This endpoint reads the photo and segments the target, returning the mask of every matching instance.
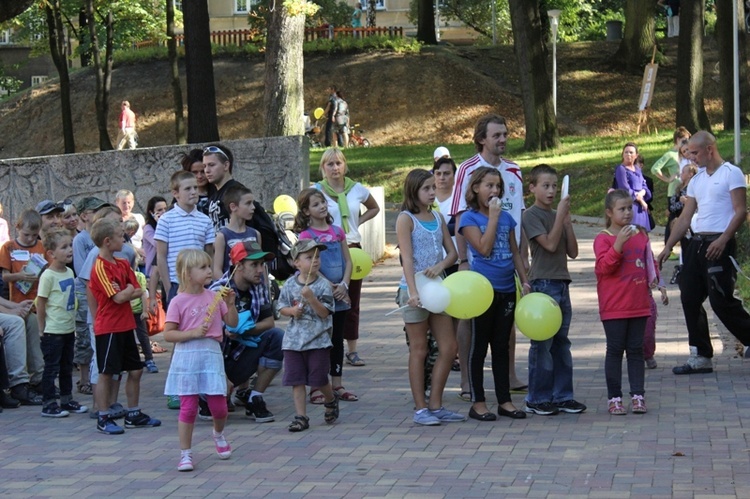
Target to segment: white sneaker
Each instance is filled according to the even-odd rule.
[[[192,458],[192,454],[186,454],[181,457],[178,465],[177,470],[182,472],[187,471],[193,471],[194,469]]]

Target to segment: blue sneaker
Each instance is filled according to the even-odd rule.
[[[147,360],[149,361],[145,361],[144,365],[148,373],[158,373],[159,369],[158,368],[153,360]]]
[[[441,424],[441,422],[438,418],[433,415],[429,409],[425,408],[415,412],[413,417],[413,421],[418,424],[428,426],[436,426]]]
[[[161,425],[161,421],[157,419],[152,418],[138,410],[139,411],[134,411],[127,414],[124,424],[126,428],[139,428],[156,427]]]
[[[99,416],[97,424],[97,430],[101,433],[112,435],[124,434],[124,429],[119,426],[112,420],[108,417],[104,416],[104,417]]]
[[[443,407],[436,410],[430,410],[431,415],[437,418],[441,422],[461,422],[466,421],[466,417],[458,413],[448,410]]]

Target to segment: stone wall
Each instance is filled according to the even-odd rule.
[[[12,235],[14,222],[20,212],[45,199],[59,201],[68,198],[76,202],[84,196],[94,196],[113,202],[117,189],[133,190],[136,200],[135,212],[145,213],[146,204],[152,196],[161,195],[170,200],[169,177],[180,168],[179,162],[181,154],[193,148],[201,148],[204,144],[166,146],[131,150],[0,160],[0,200],[4,208],[3,218],[8,219]],[[265,207],[270,208],[277,195],[288,194],[295,198],[300,189],[309,186],[309,154],[308,141],[305,137],[295,136],[227,141],[223,142],[232,152],[235,159],[232,176],[253,190],[257,200]]]

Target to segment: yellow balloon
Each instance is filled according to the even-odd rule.
[[[284,212],[288,212],[296,215],[298,211],[298,208],[295,200],[291,196],[284,194],[280,195],[274,200],[273,205],[274,213],[278,214]]]
[[[537,293],[530,293],[522,298],[516,305],[515,316],[516,325],[523,334],[533,340],[540,341],[544,341],[553,337],[559,330],[562,324],[562,313],[560,308],[556,301],[551,297],[543,293],[535,292]]]
[[[352,260],[352,272],[351,279],[356,280],[364,279],[371,271],[373,263],[371,258],[366,252],[359,248],[350,248],[349,252]]]
[[[446,307],[445,312],[452,317],[460,319],[470,319],[478,316],[485,312],[490,306],[494,296],[494,292],[492,286],[487,278],[476,272],[467,270],[453,273],[443,281],[443,285],[449,289],[451,296],[450,304]]]
[[[313,117],[317,120],[319,120],[324,114],[324,109],[319,107],[320,108],[316,108],[313,112]]]

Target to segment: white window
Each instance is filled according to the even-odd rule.
[[[248,12],[248,8],[250,5],[250,1],[248,0],[235,0],[235,13],[246,13]]]
[[[11,29],[8,29],[0,31],[0,45],[6,45],[11,43]]]
[[[41,84],[47,81],[49,77],[45,75],[40,75],[36,76],[32,76],[31,79],[31,84],[32,86],[36,86]]]
[[[386,0],[376,0],[376,10],[386,10],[385,1]],[[361,0],[361,9],[365,12],[367,11],[369,0]]]
[[[173,0],[174,9],[176,10],[183,11],[183,2],[180,0]]]

